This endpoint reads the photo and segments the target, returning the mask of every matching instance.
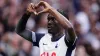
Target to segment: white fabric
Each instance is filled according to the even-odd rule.
[[[49,34],[46,34],[46,35],[42,37],[39,43],[40,51],[40,56],[48,56],[46,55],[50,56],[54,54],[55,52],[55,55],[53,56],[65,56],[66,54],[66,52],[68,48],[65,43],[64,38],[64,36],[59,39],[58,41],[54,42],[51,41],[51,37],[53,37]],[[74,50],[72,53],[72,56],[74,56],[75,52]],[[54,47],[58,46],[57,47],[57,48]],[[45,52],[45,53],[44,54],[44,52]]]
[[[32,31],[32,41],[35,42],[36,42],[36,39],[35,32]]]

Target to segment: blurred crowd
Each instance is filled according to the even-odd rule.
[[[100,56],[100,0],[43,0],[47,2],[56,9],[60,9],[62,10],[68,15],[69,19],[69,20],[73,25],[75,29],[76,33],[78,37],[77,48],[76,47],[76,52],[75,56]],[[24,39],[18,35],[16,34],[15,29],[16,26],[19,20],[25,12],[26,8],[29,3],[35,3],[35,4],[39,2],[41,0],[0,0],[0,56],[39,56],[39,48],[35,46],[34,46],[28,41]],[[46,29],[47,21],[43,16],[46,16],[44,15],[43,14],[41,18],[37,18],[33,15],[32,14],[28,21],[26,27],[26,28],[39,33],[47,33],[47,27]]]

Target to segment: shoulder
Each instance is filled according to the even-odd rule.
[[[46,34],[41,33],[37,33],[32,31],[32,36],[35,37],[42,37]]]
[[[33,45],[35,46],[39,46],[39,43],[41,40],[45,35],[46,34],[38,33],[32,31],[32,35]]]
[[[51,35],[47,33],[47,34],[44,35],[40,40],[40,42],[49,42],[47,41],[51,40]]]
[[[51,35],[47,33],[46,35],[45,33],[42,37],[42,39],[51,39],[52,36]]]

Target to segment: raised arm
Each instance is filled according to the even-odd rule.
[[[24,29],[26,28],[26,24],[28,19],[30,16],[32,12],[34,12],[34,10],[32,8],[32,6],[34,6],[31,2],[28,6],[27,10],[19,21],[16,27],[16,33],[23,37],[24,38],[32,42],[32,32],[28,30]]]
[[[40,6],[44,6],[44,10],[38,13],[42,13],[47,12],[53,15],[56,19],[62,26],[65,30],[66,32],[65,32],[67,36],[67,30],[68,32],[69,37],[68,37],[65,39],[69,41],[67,42],[73,43],[74,43],[74,42],[76,39],[76,35],[74,29],[72,25],[67,19],[66,17],[65,17],[61,14],[55,9],[48,4],[47,2],[42,1],[37,5]]]

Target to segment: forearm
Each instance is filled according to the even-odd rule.
[[[65,34],[67,35],[67,32],[68,32],[69,37],[67,38],[66,39],[71,42],[73,43],[75,41],[76,37],[76,35],[74,29],[72,25],[66,17],[65,17],[56,10],[57,9],[51,8],[49,12],[50,13],[53,15],[58,22],[59,23],[60,23],[65,30],[66,31],[67,31]]]
[[[16,28],[16,32],[19,33],[25,30],[26,25],[27,21],[30,16],[30,14],[24,13],[24,15],[22,17],[19,21]]]
[[[53,15],[58,22],[59,23],[63,26],[62,27],[66,28],[64,29],[71,28],[72,28],[72,25],[71,24],[66,17],[65,17],[61,14],[55,9],[54,8],[50,8],[49,13]]]
[[[22,37],[32,42],[32,35],[31,31],[25,29],[27,21],[31,14],[29,13],[25,13],[19,21],[16,27],[16,33],[18,34]]]

